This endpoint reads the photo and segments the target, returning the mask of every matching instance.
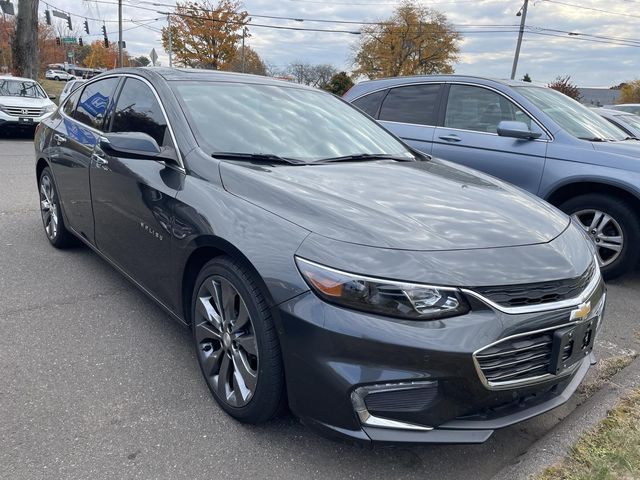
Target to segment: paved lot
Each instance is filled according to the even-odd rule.
[[[234,422],[217,407],[200,377],[187,330],[168,318],[162,311],[92,252],[83,247],[63,252],[50,247],[43,234],[37,206],[37,192],[33,170],[33,145],[27,138],[9,138],[0,139],[0,479],[75,478],[381,478],[488,478],[530,445],[570,411],[571,404],[515,427],[498,432],[481,446],[424,446],[403,448],[377,447],[371,450],[334,443],[317,436],[289,416],[261,427],[247,427]],[[611,284],[607,320],[600,338],[600,355],[614,355],[626,349],[639,349],[640,274]]]

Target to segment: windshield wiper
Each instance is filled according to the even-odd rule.
[[[210,155],[215,158],[234,160],[248,160],[267,161],[287,163],[296,165],[303,164],[307,163],[298,159],[287,157],[282,157],[274,154],[256,153],[220,152],[215,152]]]
[[[599,137],[577,137],[580,139],[593,142],[606,142],[610,140]]]
[[[349,155],[336,157],[333,157],[317,160],[311,163],[327,163],[347,161],[356,161],[379,160],[393,160],[397,161],[410,162],[416,161],[416,158],[411,158],[394,155],[386,154],[357,154],[353,155]]]

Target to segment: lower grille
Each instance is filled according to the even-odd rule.
[[[365,403],[368,410],[373,413],[398,412],[415,412],[423,410],[427,408],[433,403],[437,396],[438,392],[437,382],[431,382],[415,388],[404,388],[396,390],[382,390],[369,393],[365,398]]]
[[[507,382],[514,382],[530,380],[537,377],[549,374],[552,351],[554,329],[544,331],[503,340],[476,353],[475,358],[478,366],[489,384],[497,385]],[[571,345],[567,345],[563,353],[563,361],[571,356]]]
[[[6,113],[12,116],[23,117],[29,117],[33,118],[38,117],[42,115],[42,108],[32,108],[14,107],[6,106],[2,108]]]

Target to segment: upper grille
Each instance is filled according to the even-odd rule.
[[[25,117],[38,117],[42,115],[42,109],[35,107],[18,107],[6,106],[2,108],[6,113],[12,116]]]
[[[472,288],[472,290],[485,297],[493,302],[506,307],[516,307],[537,305],[560,301],[576,297],[586,288],[594,274],[596,264],[592,263],[582,275],[576,278],[546,282],[513,285],[494,287],[482,287]]]
[[[479,367],[487,381],[492,384],[498,384],[504,382],[515,382],[529,379],[549,373],[551,358],[554,331],[553,329],[501,341],[476,353],[475,357]],[[563,360],[569,358],[571,354],[571,343],[563,351]]]

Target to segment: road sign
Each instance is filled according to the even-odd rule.
[[[77,38],[75,37],[63,37],[62,36],[61,41],[63,44],[76,44],[77,42]]]
[[[152,49],[149,56],[154,66],[156,64],[158,57],[154,47]]]

